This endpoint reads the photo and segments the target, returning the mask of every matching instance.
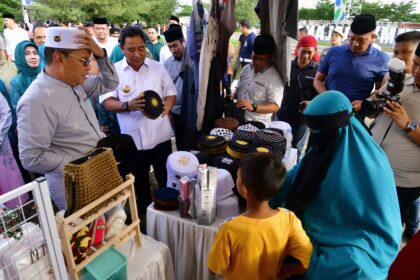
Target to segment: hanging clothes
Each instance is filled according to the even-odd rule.
[[[212,60],[216,56],[218,38],[219,32],[219,25],[214,17],[210,17],[205,31],[201,49],[199,68],[199,85],[198,89],[197,110],[197,121],[196,126],[198,131],[201,131],[203,127],[203,122],[206,104],[207,94],[207,90],[209,82],[209,76]]]
[[[219,28],[219,39],[217,47],[217,53],[219,57],[222,74],[225,74],[227,70],[227,66],[229,41],[231,36],[234,32],[236,27],[235,8],[235,0],[226,0],[223,6],[223,11],[222,9],[221,14]]]
[[[298,27],[298,1],[290,0],[281,1],[275,0],[259,0],[256,9],[257,15],[259,16],[261,23],[261,34],[269,34],[274,37],[276,44],[274,55],[274,64],[281,76],[285,84],[289,81],[291,65],[290,62],[292,59],[290,47],[290,37],[297,39]]]

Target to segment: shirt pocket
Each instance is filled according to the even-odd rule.
[[[255,102],[264,103],[267,101],[267,91],[266,87],[263,83],[259,82],[255,82],[254,84],[253,91],[253,98]]]

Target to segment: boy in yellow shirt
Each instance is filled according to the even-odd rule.
[[[237,188],[241,196],[247,200],[247,209],[245,213],[223,224],[216,236],[208,256],[208,267],[211,272],[218,275],[222,275],[223,279],[283,279],[294,275],[303,274],[308,267],[312,250],[312,244],[303,229],[300,220],[291,212],[283,208],[271,209],[268,204],[268,200],[277,193],[286,175],[286,169],[276,156],[270,153],[252,153],[243,158],[240,162],[237,179]],[[291,256],[298,260],[297,264],[288,266],[282,263],[286,256]]]

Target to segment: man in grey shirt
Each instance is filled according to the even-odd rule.
[[[416,234],[419,224],[419,211],[415,204],[420,195],[420,129],[419,125],[420,121],[420,47],[418,35],[403,33],[396,37],[396,43],[394,49],[394,55],[398,58],[403,59],[406,63],[406,78],[404,82],[404,87],[401,93],[399,102],[387,102],[387,106],[383,108],[383,113],[379,114],[371,130],[375,140],[383,149],[387,155],[394,173],[400,209],[401,218],[402,222],[406,224],[404,235],[409,239]],[[416,53],[414,51],[417,46]]]
[[[45,174],[47,179],[52,199],[60,210],[66,209],[66,201],[64,189],[64,164],[83,156],[96,147],[97,143],[103,136],[100,130],[96,116],[88,98],[114,90],[118,86],[119,80],[114,67],[107,57],[106,51],[100,48],[91,37],[83,30],[75,28],[67,28],[55,27],[47,29],[45,54],[46,68],[29,87],[18,103],[17,114],[19,145],[20,156],[23,166],[30,171]],[[88,76],[92,54],[96,58],[101,74],[97,76]]]
[[[252,63],[244,67],[241,72],[238,84],[237,93],[238,102],[236,106],[245,110],[245,121],[258,121],[264,123],[266,127],[272,120],[273,113],[278,111],[282,102],[284,86],[280,75],[273,65],[272,57],[275,43],[273,37],[269,35],[258,35],[254,42],[253,48]]]

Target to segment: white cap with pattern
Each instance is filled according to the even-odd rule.
[[[48,47],[62,49],[78,49],[82,44],[75,43],[76,38],[75,37],[76,34],[87,34],[82,30],[77,28],[57,27],[47,27],[46,38],[45,47]]]

